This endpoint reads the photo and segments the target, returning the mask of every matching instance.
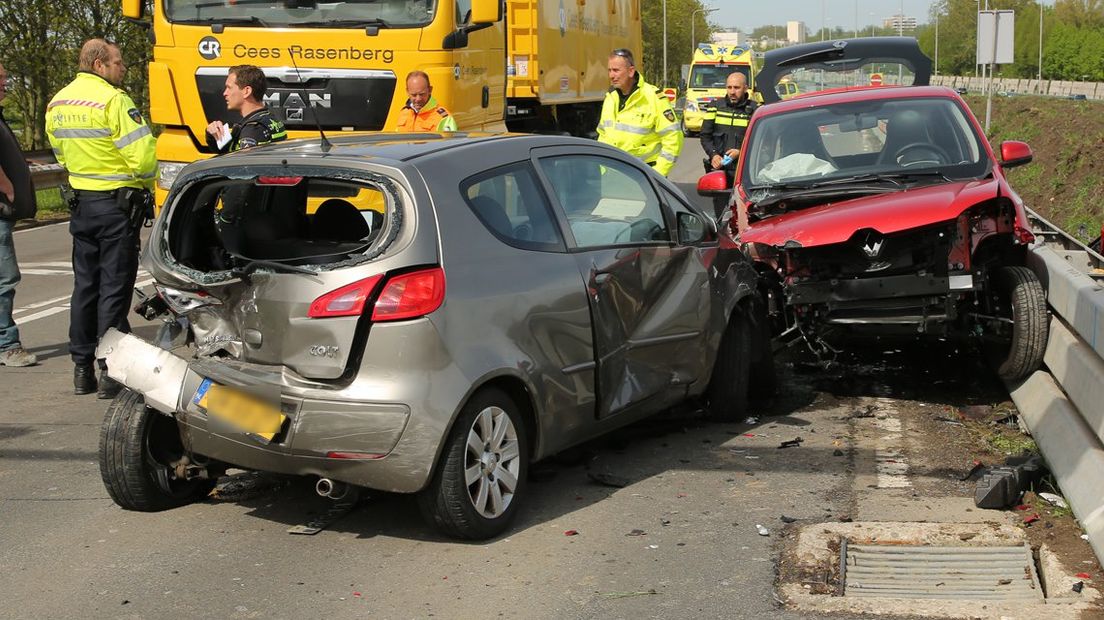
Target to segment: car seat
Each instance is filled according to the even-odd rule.
[[[495,232],[506,237],[513,237],[513,227],[508,216],[500,203],[490,196],[481,195],[470,198],[469,202],[478,217]]]
[[[343,199],[333,198],[325,201],[319,206],[311,221],[311,234],[313,239],[325,241],[346,242],[357,241],[363,239],[371,233],[371,227],[359,210],[349,202]]]
[[[784,128],[780,135],[780,158],[799,153],[810,154],[819,159],[835,165],[834,161],[825,148],[817,126],[810,120],[798,120]]]
[[[896,156],[900,149],[911,144],[931,144],[931,138],[928,132],[926,120],[922,114],[915,110],[900,110],[892,115],[886,125],[886,140],[878,160],[879,165],[899,165]]]

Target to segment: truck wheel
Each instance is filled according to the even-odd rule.
[[[751,309],[749,313],[750,327],[751,356],[750,369],[750,384],[749,389],[752,396],[759,397],[771,397],[777,392],[777,374],[772,347],[771,328],[766,310],[766,302],[757,295],[751,303]]]
[[[215,486],[217,479],[177,480],[170,465],[185,455],[176,420],[146,407],[142,396],[130,390],[124,390],[111,402],[101,428],[99,446],[99,461],[101,477],[111,498],[122,508],[135,511],[152,512],[174,508],[198,501],[207,496]]]
[[[449,536],[466,539],[487,539],[504,531],[516,514],[525,489],[529,454],[521,408],[508,396],[498,389],[490,388],[478,392],[464,407],[447,439],[441,462],[429,486],[419,494],[419,504],[425,518]]]
[[[739,419],[747,413],[750,373],[751,349],[751,325],[743,308],[737,307],[734,311],[719,346],[707,393],[709,414],[712,419],[718,421],[733,421]]]
[[[992,291],[996,298],[998,316],[1012,320],[1012,333],[1006,349],[995,358],[998,363],[998,374],[1002,379],[1012,382],[1022,380],[1041,366],[1045,352],[1048,336],[1048,317],[1045,296],[1038,278],[1030,269],[1020,266],[1007,266],[999,269],[992,277]]]

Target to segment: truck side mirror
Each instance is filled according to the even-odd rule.
[[[471,13],[470,22],[473,24],[486,24],[495,23],[502,20],[502,2],[499,0],[472,0],[471,5]]]
[[[144,0],[122,0],[122,5],[121,7],[123,16],[130,19],[140,19],[144,17]]]

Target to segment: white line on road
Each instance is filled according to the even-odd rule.
[[[26,262],[20,261],[19,263],[21,270],[23,267],[34,268],[64,268],[72,271],[72,266],[70,261],[52,261]]]
[[[18,323],[22,325],[39,319],[48,317],[69,310],[69,303],[63,305],[46,309],[26,316],[18,317]],[[13,311],[13,315],[18,313],[64,301],[68,302],[70,295],[64,296],[26,306]],[[143,287],[153,283],[153,279],[151,278],[136,283],[134,287]]]
[[[49,269],[25,268],[21,266],[20,271],[22,275],[72,275],[72,271],[68,269],[64,270],[58,269]]]

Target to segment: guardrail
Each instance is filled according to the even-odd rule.
[[[32,182],[36,190],[54,188],[64,183],[67,179],[67,174],[61,165],[57,163],[51,149],[27,151],[22,154],[30,167]]]
[[[1030,249],[1028,264],[1042,281],[1052,313],[1044,368],[1017,385],[1009,385],[1009,391],[1024,422],[1058,481],[1063,493],[1085,532],[1098,559],[1104,560],[1104,258],[1035,213],[1028,210],[1038,241]]]
[[[1104,82],[1089,82],[1058,80],[1042,80],[1022,78],[994,78],[993,83],[994,92],[1004,94],[1016,94],[1100,100],[1104,99]],[[972,93],[983,93],[988,88],[989,80],[981,77],[940,75],[931,77],[931,84],[965,89]]]

